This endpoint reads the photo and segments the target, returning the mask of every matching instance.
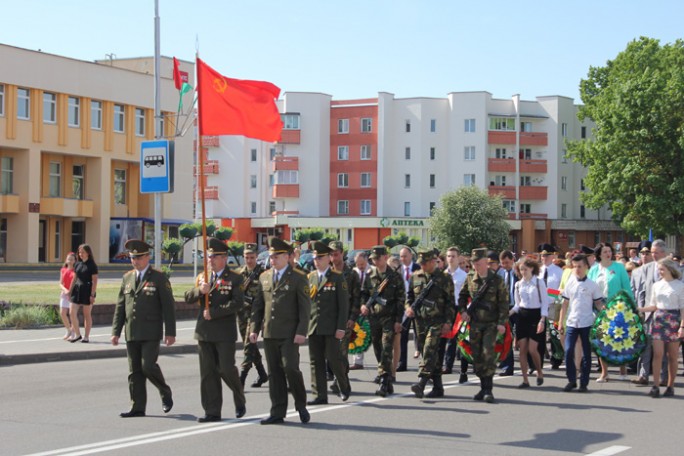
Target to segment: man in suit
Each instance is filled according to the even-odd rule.
[[[415,322],[412,318],[410,324],[402,329],[400,343],[400,353],[398,365],[396,371],[401,372],[407,370],[407,358],[409,334],[409,329],[413,326],[415,339],[414,340],[415,350],[414,358],[420,357],[421,348],[419,344],[416,329]],[[400,250],[400,258],[401,266],[399,271],[404,284],[404,291],[406,295],[409,289],[411,276],[416,271],[420,269],[419,265],[413,261],[413,253],[409,248],[405,247]]]
[[[514,264],[514,257],[512,251],[504,250],[499,255],[499,262],[501,267],[498,269],[497,274],[502,277],[509,294],[509,313],[515,304],[514,296],[515,284],[518,279],[513,270]],[[501,370],[500,375],[505,376],[511,376],[514,372],[514,351],[512,346],[507,357],[500,365]],[[515,326],[517,318],[517,314],[513,314],[509,316],[509,324],[512,331]]]
[[[539,244],[538,249],[542,261],[538,278],[543,280],[548,289],[559,290],[563,272],[561,268],[553,263],[556,257],[556,250],[550,243]],[[547,349],[547,340],[546,336],[548,325],[545,320],[545,328],[543,333],[538,335],[538,349],[541,361],[541,367],[544,368],[544,361]],[[549,296],[544,297],[547,301],[549,306],[553,305],[554,299]],[[530,374],[534,369],[530,368]],[[530,362],[530,366],[535,365]],[[531,356],[527,359],[531,360]],[[559,364],[555,366],[557,368]]]
[[[335,271],[330,267],[330,254],[332,249],[320,241],[316,241],[313,246],[314,254],[314,270],[308,275],[310,293],[312,301],[312,308],[308,331],[312,389],[313,398],[307,405],[319,405],[328,403],[326,373],[326,361],[330,364],[337,383],[340,398],[345,402],[349,397],[350,389],[347,371],[340,357],[340,342],[345,336],[349,314],[349,299],[347,283],[341,272]]]
[[[293,398],[302,423],[309,423],[310,415],[306,408],[306,392],[302,374],[299,368],[299,346],[305,342],[311,313],[311,304],[309,287],[306,273],[292,267],[289,262],[293,249],[287,242],[274,237],[269,239],[270,269],[260,275],[259,280],[261,292],[254,301],[249,336],[252,343],[256,343],[259,332],[263,330],[264,347],[269,373],[269,393],[272,404],[269,417],[261,420],[261,425],[282,424],[287,411],[288,395],[288,385],[292,392]]]
[[[242,277],[226,267],[228,248],[223,241],[210,237],[207,241],[207,257],[210,262],[211,272],[208,278],[202,272],[196,279],[196,286],[185,293],[185,301],[190,304],[196,303],[200,306],[194,336],[198,343],[199,353],[201,403],[206,415],[197,419],[199,423],[220,421],[223,401],[221,379],[233,391],[236,418],[241,418],[246,412],[246,403],[243,389],[235,362],[235,342],[237,338],[236,315],[243,305]]]
[[[111,342],[114,346],[118,345],[121,333],[124,326],[129,369],[128,383],[132,409],[119,415],[124,418],[145,416],[147,396],[146,391],[146,378],[160,391],[163,412],[168,413],[173,407],[172,391],[166,383],[157,361],[164,327],[166,332],[164,342],[168,347],[175,343],[176,331],[175,302],[170,283],[165,274],[150,267],[149,245],[140,240],[128,240],[125,245],[134,269],[124,274],[113,318]]]

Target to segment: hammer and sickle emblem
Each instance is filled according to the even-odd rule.
[[[220,93],[224,93],[227,87],[227,82],[222,78],[215,78],[213,82],[213,84],[214,90]]]

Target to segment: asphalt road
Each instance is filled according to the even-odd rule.
[[[194,420],[202,414],[199,397],[198,362],[195,354],[161,356],[160,364],[174,392],[175,407],[170,414],[164,415],[155,389],[148,384],[148,417],[122,420],[117,414],[128,409],[127,363],[125,358],[45,363],[1,367],[0,453],[4,455],[40,454],[47,455],[105,454],[152,455],[196,454],[203,455],[249,454],[350,456],[378,453],[391,454],[568,455],[579,454],[670,455],[681,454],[680,440],[682,397],[653,399],[646,396],[647,389],[633,386],[626,382],[592,383],[588,394],[560,392],[565,380],[562,371],[548,371],[544,386],[519,391],[520,376],[497,378],[495,382],[496,404],[473,402],[472,397],[478,390],[477,384],[458,385],[454,375],[445,376],[447,397],[436,400],[419,400],[407,393],[416,376],[416,360],[411,360],[410,372],[400,373],[395,395],[385,399],[374,396],[375,385],[370,381],[375,374],[372,368],[351,372],[353,393],[349,402],[343,404],[337,397],[330,395],[330,405],[310,407],[312,418],[309,424],[301,424],[295,411],[291,409],[284,425],[264,427],[257,420],[267,415],[270,405],[267,388],[247,388],[247,416],[235,421],[230,392],[224,386],[223,422],[214,424],[199,424]],[[308,386],[310,378],[307,349],[303,346],[301,366]],[[373,355],[367,353],[367,367]],[[680,381],[678,392],[684,392]]]

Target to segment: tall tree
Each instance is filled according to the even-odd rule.
[[[507,222],[507,213],[503,206],[501,197],[489,195],[487,190],[483,190],[476,187],[463,187],[457,190],[444,194],[440,199],[439,205],[434,209],[429,221],[431,233],[435,238],[438,247],[442,250],[451,246],[457,246],[466,254],[472,249],[484,246],[499,251],[509,247],[509,235],[510,227]]]
[[[659,40],[643,37],[629,43],[625,49],[602,67],[590,67],[587,78],[580,82],[580,91],[583,105],[578,114],[580,120],[588,118],[595,122],[592,140],[568,142],[569,155],[589,169],[585,182],[587,191],[580,197],[587,207],[597,209],[608,203],[614,219],[626,230],[635,234],[645,236],[651,227],[658,234],[684,234],[684,42],[680,40],[661,46]]]

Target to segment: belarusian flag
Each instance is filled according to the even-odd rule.
[[[560,295],[560,291],[556,289],[547,288],[547,292],[548,296],[554,299],[557,299]]]

